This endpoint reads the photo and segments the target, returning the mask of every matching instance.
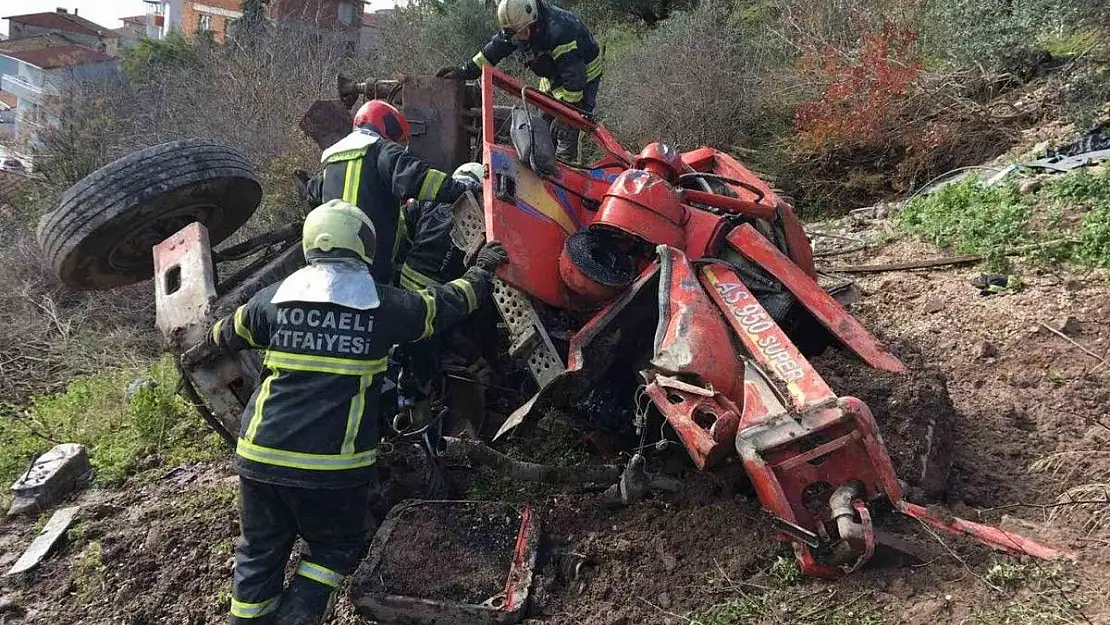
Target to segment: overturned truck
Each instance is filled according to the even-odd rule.
[[[553,407],[588,411],[597,389],[629,389],[620,401],[637,409],[619,413],[644,444],[650,418],[668,424],[662,435],[680,443],[698,469],[709,471],[727,462],[741,462],[764,508],[782,539],[793,543],[803,573],[834,578],[856,569],[871,558],[884,536],[875,521],[896,512],[1009,553],[1051,558],[1061,553],[1007,531],[932,512],[903,496],[909,487],[927,499],[941,496],[949,467],[949,424],[923,414],[926,426],[899,478],[870,408],[856,397],[837,395],[807,359],[831,346],[854,354],[863,366],[903,375],[908,369],[818,283],[809,241],[793,210],[769,186],[731,156],[707,147],[681,153],[656,143],[633,155],[602,124],[493,68],[485,68],[477,86],[424,78],[356,84],[340,78],[340,100],[316,102],[301,126],[324,147],[350,129],[350,108],[359,96],[392,98],[413,122],[412,149],[443,170],[478,156],[488,167],[480,200],[467,195],[455,205],[454,243],[470,257],[487,240],[502,241],[511,261],[498,271],[494,300],[509,335],[506,357],[528,369],[537,391],[501,425],[497,438]],[[109,288],[154,277],[158,328],[178,356],[201,342],[210,321],[235,309],[259,289],[291,273],[301,262],[297,222],[213,252],[248,219],[261,200],[261,187],[242,154],[213,142],[185,141],[150,148],[111,164],[75,185],[40,225],[39,239],[62,280],[77,288]],[[257,353],[181,366],[186,389],[210,424],[233,442],[241,411],[261,373]],[[583,131],[596,158],[581,166],[556,161],[549,130],[551,118]]]

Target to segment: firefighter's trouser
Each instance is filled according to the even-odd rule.
[[[556,157],[562,161],[576,164],[581,156],[582,148],[582,133],[575,129],[557,121],[552,124],[552,135],[556,145]],[[597,97],[601,80],[600,75],[597,79],[588,81],[583,91],[582,101],[571,105],[585,113],[592,114],[596,106]]]
[[[310,489],[274,485],[240,477],[240,516],[242,537],[236,555],[231,613],[231,624],[266,625],[318,625],[326,618],[345,579],[354,569],[364,547],[368,528],[368,513],[371,484],[339,489]],[[290,586],[282,592],[285,567],[298,535],[304,540],[305,545]]]

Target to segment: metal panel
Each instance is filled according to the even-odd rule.
[[[470,158],[469,138],[463,126],[463,114],[466,110],[465,85],[459,82],[429,77],[408,77],[404,83],[402,98],[402,110],[409,121],[412,135],[410,151],[425,160],[433,167],[449,173]]]

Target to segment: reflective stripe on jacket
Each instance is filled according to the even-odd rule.
[[[555,98],[566,103],[580,107],[587,82],[599,79],[603,72],[603,53],[590,31],[578,17],[568,11],[544,2],[539,2],[540,15],[535,31],[529,40],[518,40],[505,31],[498,32],[492,38],[472,60],[477,66],[496,65],[514,52],[519,52],[528,68],[541,78],[541,87]]]
[[[450,236],[453,225],[452,204],[411,201],[402,206],[402,230],[404,234],[395,262],[402,262],[397,282],[406,290],[416,291],[433,284],[441,284],[461,275],[464,269],[463,252],[455,246]]]
[[[240,475],[262,482],[301,487],[348,487],[369,481],[377,452],[380,391],[388,353],[393,345],[424,339],[473,311],[490,290],[490,273],[473,267],[461,278],[413,293],[382,284],[378,286],[381,303],[377,309],[357,310],[328,303],[271,302],[280,282],[262,290],[232,314],[214,324],[208,339],[221,351],[255,348],[265,349],[261,379],[245,409],[234,463]]]
[[[375,226],[377,243],[371,272],[380,285],[390,283],[393,270],[392,264],[402,233],[399,227],[401,202],[410,199],[452,203],[466,190],[466,186],[433,168],[398,144],[367,130],[357,130],[323,153],[324,173],[311,185],[313,199],[320,203],[336,199],[342,199],[358,207],[369,216]]]

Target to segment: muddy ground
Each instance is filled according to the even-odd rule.
[[[1110,287],[1101,276],[1023,270],[1026,285],[1021,292],[983,297],[968,282],[979,271],[974,267],[852,276],[863,293],[853,308],[867,326],[895,344],[916,365],[935,368],[945,381],[952,400],[952,467],[944,503],[958,515],[999,524],[1076,553],[1076,564],[1055,565],[1018,562],[947,538],[943,546],[911,524],[903,530],[932,544],[937,556],[923,565],[861,571],[842,581],[796,580],[789,565],[789,549],[776,541],[740,470],[734,466],[709,474],[686,473],[679,493],[658,494],[626,510],[605,509],[596,493],[556,489],[524,490],[460,468],[455,479],[473,495],[536,503],[553,548],[583,562],[576,577],[564,558],[547,562],[537,576],[531,622],[536,624],[769,623],[1110,623],[1110,532],[1083,526],[1088,519],[1068,508],[1048,508],[1066,488],[1083,483],[1096,466],[1083,452],[1056,471],[1032,471],[1034,463],[1056,453],[1092,449],[1110,418],[1110,369],[1040,324],[1063,328],[1072,341],[1097,354],[1110,356]],[[185,467],[122,491],[83,495],[86,504],[69,539],[50,560],[28,577],[0,579],[0,623],[112,624],[225,623],[230,585],[232,544],[238,530],[234,500],[235,480],[224,466]],[[854,254],[827,258],[824,267],[918,259],[942,254],[925,244],[904,240]],[[7,569],[36,532],[34,520],[9,520],[0,525],[0,568]],[[344,600],[335,621],[345,624],[362,623]],[[902,466],[913,466],[913,454],[900,448],[892,453]],[[869,403],[898,403],[899,397],[871,394]],[[883,432],[893,446],[913,433]],[[834,387],[846,380],[830,371]]]

